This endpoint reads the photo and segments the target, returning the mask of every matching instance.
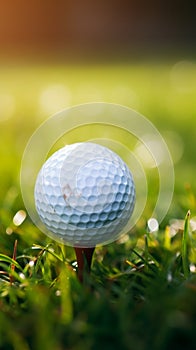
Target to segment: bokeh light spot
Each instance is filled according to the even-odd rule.
[[[71,94],[69,89],[65,86],[62,84],[50,84],[52,85],[48,85],[41,93],[40,98],[39,104],[40,102],[41,111],[47,114],[51,114],[57,112],[55,111],[60,110],[70,105],[71,98]]]

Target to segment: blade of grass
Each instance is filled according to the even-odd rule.
[[[171,248],[171,240],[170,231],[170,227],[168,226],[166,226],[165,231],[164,243],[164,247],[168,250],[172,249]]]
[[[3,254],[0,254],[0,263],[1,261],[3,262],[10,263],[8,264],[14,265],[19,269],[22,271],[22,269],[20,265],[19,265],[17,261],[16,261],[12,258],[10,258],[10,257]]]
[[[186,215],[185,220],[183,233],[182,242],[181,254],[182,256],[182,264],[184,275],[186,279],[188,278],[190,273],[189,265],[188,252],[189,236],[189,232],[190,214],[190,210],[189,210]]]
[[[40,253],[41,256],[43,253],[43,252],[47,252],[51,254],[53,256],[58,260],[62,262],[65,262],[65,258],[63,255],[62,257],[58,254],[55,253],[53,249],[50,248],[51,244],[46,245],[48,246],[43,247],[38,245],[34,245],[32,248],[32,250],[38,250],[42,251]]]
[[[13,273],[15,270],[15,264],[12,263],[11,266],[10,281],[10,285],[12,285],[14,281],[14,278]],[[15,240],[13,254],[12,258],[15,262],[16,260],[17,252],[17,248],[18,242],[19,241]]]
[[[147,264],[148,267],[149,263],[148,265],[149,258],[149,254],[148,243],[148,234],[146,234],[144,235],[145,245],[144,254],[145,260]]]
[[[148,267],[152,270],[153,270],[152,264],[151,261],[158,267],[159,267],[159,264],[157,260],[148,252],[148,256],[149,255],[147,260],[140,255],[142,254],[140,254],[134,249],[132,249],[132,252],[138,257],[139,257],[144,264],[144,265]],[[152,260],[150,261],[149,262],[149,257]]]

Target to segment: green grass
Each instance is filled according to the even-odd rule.
[[[0,203],[0,349],[7,350],[51,350],[115,349],[152,350],[181,349],[191,350],[195,348],[196,303],[196,233],[192,224],[196,215],[195,156],[195,118],[196,112],[195,97],[196,89],[195,82],[196,66],[186,65],[181,71],[179,65],[173,66],[175,62],[155,63],[144,64],[94,65],[87,66],[55,65],[51,66],[35,65],[18,66],[1,64],[0,101],[4,101],[1,106],[0,113],[1,140],[0,145],[1,170]],[[131,232],[128,239],[97,248],[94,255],[91,276],[86,275],[84,286],[79,283],[76,275],[75,254],[72,248],[59,245],[43,235],[32,223],[28,215],[21,225],[16,226],[12,220],[18,210],[25,210],[21,197],[19,181],[20,163],[27,140],[38,125],[55,110],[71,105],[94,101],[102,101],[118,103],[134,108],[148,117],[165,136],[176,163],[175,164],[176,179],[173,203],[167,216],[158,232],[150,234],[146,228],[147,211]],[[44,103],[44,97],[56,92],[54,86],[58,86],[56,101],[48,105]],[[149,209],[154,199],[152,182],[148,199]],[[183,151],[179,157],[180,147]],[[64,99],[58,98],[61,93]]]

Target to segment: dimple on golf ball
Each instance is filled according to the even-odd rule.
[[[65,244],[77,247],[93,247],[99,244],[105,244],[115,240],[120,236],[128,223],[134,208],[135,200],[135,188],[133,178],[128,167],[122,159],[115,153],[109,149],[101,145],[89,142],[82,142],[68,145],[60,149],[51,156],[43,165],[37,177],[35,187],[35,204],[38,215],[44,225],[43,228],[44,232],[54,239]]]

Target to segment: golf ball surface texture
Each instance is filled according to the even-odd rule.
[[[133,211],[135,200],[135,188],[132,176],[129,169],[123,160],[116,153],[105,147],[94,143],[86,142],[68,145],[60,149],[51,156],[43,165],[37,177],[35,188],[35,203],[38,214],[43,224],[42,230],[51,237],[56,240],[65,244],[77,247],[93,247],[98,244],[104,244],[115,240],[123,233],[127,232],[126,227]]]

